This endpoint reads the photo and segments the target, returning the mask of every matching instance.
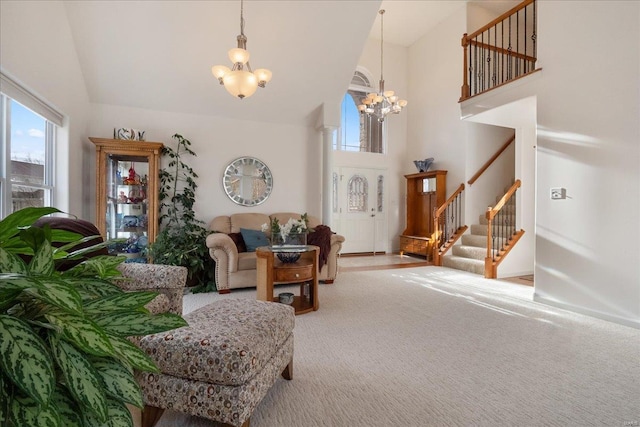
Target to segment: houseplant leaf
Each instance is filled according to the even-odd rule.
[[[132,370],[129,369],[112,359],[101,358],[92,360],[92,364],[96,368],[104,383],[106,388],[106,393],[112,397],[123,402],[132,404],[140,408],[143,406],[142,392],[138,384],[134,379]]]
[[[4,247],[4,243],[11,238],[19,234],[20,229],[29,226],[41,217],[48,214],[62,212],[57,209],[49,207],[27,207],[29,208],[24,208],[9,215],[0,222],[0,244]]]
[[[113,399],[108,399],[108,420],[106,423],[102,423],[90,414],[84,414],[84,427],[131,427],[133,424],[133,420],[130,412],[124,404]]]
[[[0,247],[0,272],[7,273],[11,273],[26,274],[28,269],[27,268],[27,264],[21,259],[17,256],[13,254],[8,252],[4,249]]]
[[[139,336],[146,335],[177,328],[188,325],[182,317],[172,313],[163,313],[152,316],[146,313],[138,312],[128,312],[124,313],[113,313],[102,316],[98,319],[96,319],[96,323],[106,331],[112,334],[123,337],[130,336]]]
[[[128,311],[140,309],[153,300],[158,294],[157,292],[126,292],[128,293],[115,294],[94,300],[86,304],[84,308],[85,313],[95,315],[105,313],[112,313],[122,311]]]
[[[150,357],[145,354],[141,349],[133,344],[128,340],[124,338],[108,335],[115,350],[117,357],[127,363],[132,368],[142,371],[159,373],[160,371]]]
[[[81,350],[89,354],[100,356],[110,356],[114,355],[114,350],[109,339],[103,330],[96,325],[91,319],[58,310],[52,311],[45,315],[46,319],[52,324],[58,326],[65,338],[71,341]]]
[[[14,396],[11,405],[9,417],[10,423],[17,427],[63,427],[58,413],[54,405],[43,406],[38,404],[35,400],[26,396]]]
[[[61,422],[61,426],[68,427],[84,427],[81,415],[81,409],[76,401],[73,400],[66,388],[59,384],[58,385],[52,399],[52,403],[57,409]]]
[[[107,280],[93,277],[68,277],[66,274],[61,277],[68,283],[72,284],[82,297],[84,299],[92,299],[98,297],[104,297],[115,294],[120,294],[124,293],[122,289]]]
[[[38,299],[49,304],[71,312],[82,313],[82,302],[79,294],[73,287],[66,283],[53,277],[46,277],[40,278],[27,276],[16,274],[0,274],[0,285],[5,291],[16,290],[23,290]]]
[[[91,411],[100,422],[106,422],[108,418],[107,405],[106,397],[103,390],[104,386],[99,375],[91,364],[84,356],[84,355],[71,345],[61,339],[56,344],[52,344],[56,361],[61,370],[66,383],[71,393],[75,400],[81,403],[84,408]]]
[[[50,357],[48,350],[44,342],[33,330],[29,324],[22,320],[8,315],[0,314],[0,366],[5,375],[27,395],[33,399],[37,404],[46,405],[53,391],[55,378],[53,362]]]
[[[41,275],[48,276],[52,274],[54,270],[53,254],[53,250],[51,244],[45,240],[39,247],[29,264],[28,267],[30,274],[37,275]]]

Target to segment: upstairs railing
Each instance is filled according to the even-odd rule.
[[[467,226],[462,224],[463,213],[462,198],[465,186],[462,183],[458,188],[447,200],[443,205],[434,211],[434,233],[432,237],[433,244],[433,264],[437,266],[442,266],[442,258],[446,253],[468,228]]]
[[[496,205],[487,209],[486,216],[488,222],[487,237],[487,252],[485,260],[485,278],[497,278],[497,267],[504,259],[524,233],[524,230],[516,231],[515,216],[515,195],[521,184],[521,180],[516,180],[515,182]]]
[[[535,0],[526,0],[471,34],[465,33],[462,38],[462,44],[464,52],[463,75],[463,82],[460,101],[494,88],[523,76],[535,70],[537,50],[537,31],[536,27],[537,13]]]

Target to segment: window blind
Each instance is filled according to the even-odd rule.
[[[63,115],[55,109],[34,95],[28,90],[5,74],[0,71],[0,92],[13,99],[56,125],[61,127],[63,123]]]

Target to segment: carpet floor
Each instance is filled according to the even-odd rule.
[[[431,266],[388,270],[343,272],[332,285],[320,285],[318,311],[296,317],[293,381],[279,379],[251,417],[251,427],[387,426],[640,426],[640,330],[532,302],[533,287],[486,279],[464,272]],[[228,295],[208,294],[185,295],[185,313],[221,298],[255,298],[255,289],[235,290]],[[166,411],[158,427],[203,427],[213,425],[209,421]],[[275,292],[294,291],[297,287],[281,286]]]

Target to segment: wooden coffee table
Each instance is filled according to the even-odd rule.
[[[319,306],[318,295],[318,260],[319,250],[317,246],[308,245],[300,250],[300,259],[294,263],[283,263],[277,257],[277,249],[270,247],[260,247],[256,249],[257,263],[257,300],[279,302],[278,295],[274,296],[274,284],[291,284],[300,283],[300,294],[294,296],[293,306],[296,314],[302,314],[318,310]],[[305,288],[308,284],[308,291],[305,296]]]

